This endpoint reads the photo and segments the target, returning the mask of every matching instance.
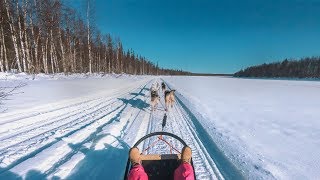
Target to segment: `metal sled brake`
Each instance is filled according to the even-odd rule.
[[[138,147],[139,144],[145,140],[151,137],[157,136],[157,140],[153,142],[150,146],[145,149],[141,151],[141,155],[142,165],[144,168],[149,178],[149,180],[173,180],[174,178],[174,172],[176,168],[180,165],[181,161],[181,152],[171,145],[163,136],[168,136],[172,137],[180,142],[183,146],[187,146],[187,144],[179,137],[173,134],[166,132],[155,132],[147,135],[143,137],[135,143],[133,147]],[[144,151],[145,152],[157,143],[158,142],[162,142],[169,146],[170,148],[170,154],[149,154],[143,155]],[[132,165],[130,161],[130,158],[128,158],[125,174],[124,179],[127,180],[129,172],[132,167]],[[193,168],[193,163],[191,158],[191,164]],[[172,152],[175,151],[175,153]]]

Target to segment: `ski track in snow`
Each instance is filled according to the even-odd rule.
[[[165,113],[163,93],[160,89],[161,102],[155,111],[151,112],[149,104],[150,100],[149,89],[153,82],[161,82],[160,79],[140,81],[131,87],[117,91],[111,95],[106,96],[102,94],[78,101],[72,101],[68,104],[62,103],[50,108],[46,108],[32,109],[6,115],[1,115],[0,130],[0,179],[11,177],[7,174],[13,173],[25,178],[35,169],[42,177],[68,179],[99,179],[103,178],[114,179],[121,179],[124,173],[129,149],[139,138],[151,132],[161,131],[162,120]],[[191,118],[179,100],[174,105],[167,113],[167,123],[164,131],[175,134],[180,137],[192,148],[194,168],[197,179],[224,179],[197,133]],[[159,143],[149,149],[147,153],[170,153],[169,147],[163,143]],[[163,137],[181,151],[182,145],[171,138]],[[156,139],[149,138],[142,146],[145,148]]]

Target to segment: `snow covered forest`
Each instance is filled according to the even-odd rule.
[[[157,64],[136,53],[131,49],[125,50],[119,38],[114,38],[109,34],[102,34],[94,24],[92,19],[92,13],[94,10],[90,4],[90,0],[86,1],[86,15],[84,19],[75,9],[68,7],[60,0],[36,0],[32,1],[28,0],[0,0],[0,71],[5,72],[12,71],[25,72],[33,74],[44,73],[48,74],[55,73],[90,73],[97,72],[112,73],[145,74],[188,74],[180,70],[172,70],[160,68]]]
[[[285,60],[281,62],[269,63],[270,64],[263,63],[265,64],[250,67],[235,73],[234,76],[239,77],[268,77],[272,78],[276,77],[297,78],[320,78],[320,57],[308,57],[306,58],[302,58],[299,60],[291,60],[285,59]]]

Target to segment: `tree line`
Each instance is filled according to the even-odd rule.
[[[184,71],[161,68],[156,64],[144,57],[135,53],[132,49],[125,50],[119,38],[114,38],[109,34],[102,34],[93,24],[91,14],[92,10],[90,0],[86,1],[86,18],[82,17],[79,12],[72,8],[65,5],[62,0],[0,0],[0,71],[5,72],[13,71],[30,73],[34,74],[41,73],[92,73],[97,72],[112,73],[124,73],[140,75],[158,75],[162,74],[167,75],[184,75],[189,73]]]
[[[253,66],[239,71],[234,74],[235,77],[277,77],[300,78],[320,78],[320,57],[306,57],[298,60],[292,59],[286,59],[281,62],[276,62],[267,64],[265,63],[261,65]]]

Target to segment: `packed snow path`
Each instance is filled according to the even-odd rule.
[[[162,130],[161,124],[164,114],[167,113],[167,123],[163,131],[171,132],[182,138],[192,149],[195,172],[198,179],[224,179],[223,169],[233,169],[227,165],[217,165],[214,159],[219,159],[213,152],[209,141],[205,139],[197,131],[201,129],[188,109],[179,99],[168,112],[164,112],[164,99],[161,91],[161,102],[155,111],[151,112],[149,90],[151,84],[161,80],[150,80],[144,79],[128,87],[117,90],[112,95],[100,93],[86,98],[67,100],[51,105],[8,113],[0,116],[0,179],[40,178],[59,179],[123,179],[129,148],[140,138],[148,133]],[[151,153],[168,152],[168,147],[160,143],[147,150]],[[169,138],[167,140],[182,150],[181,144],[180,144]],[[235,169],[227,179],[240,175]],[[151,139],[142,146],[146,147],[153,141]]]

